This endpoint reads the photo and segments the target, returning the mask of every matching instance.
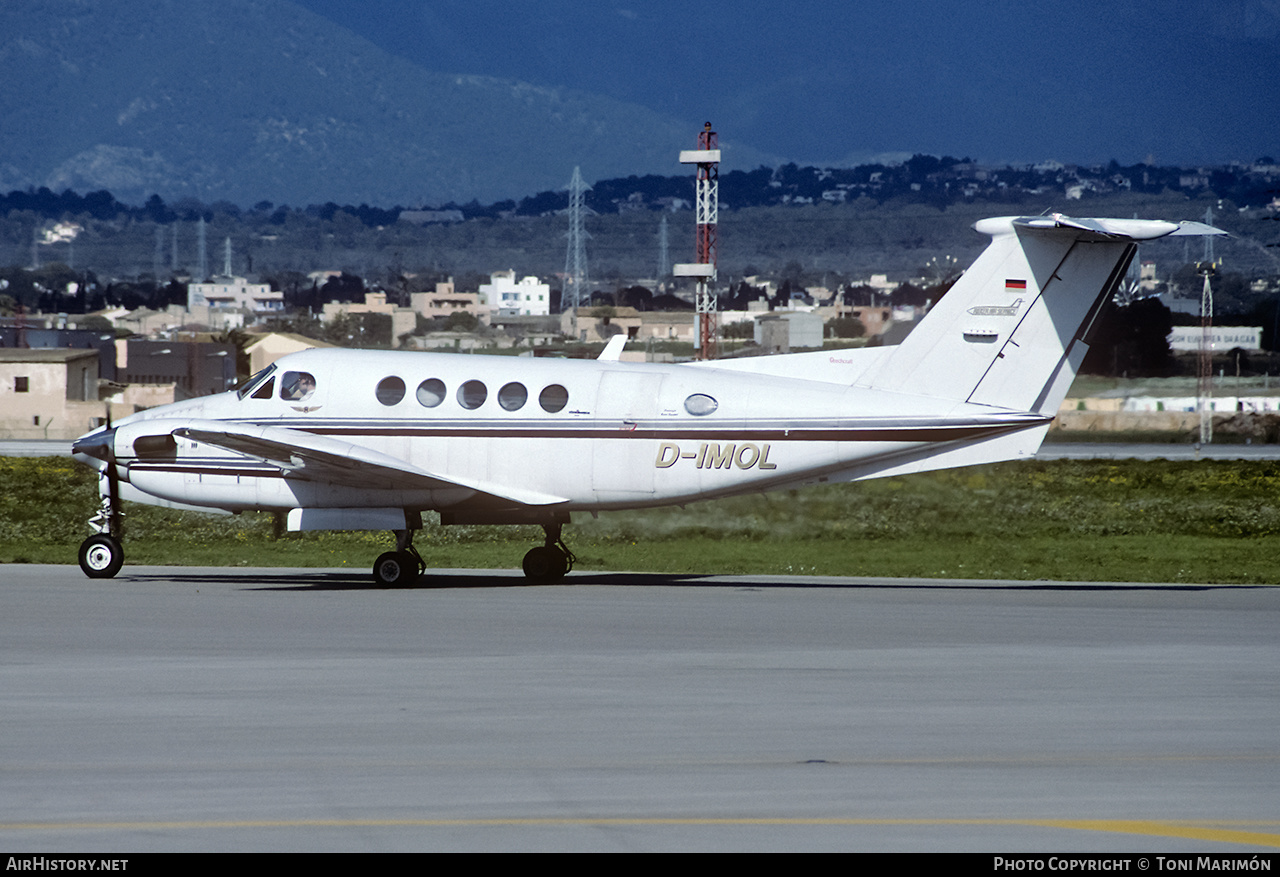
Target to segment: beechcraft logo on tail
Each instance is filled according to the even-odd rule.
[[[1017,314],[1023,302],[1021,297],[1008,306],[976,306],[968,309],[967,313],[976,316],[1013,316]],[[1008,284],[1016,281],[1007,281]]]

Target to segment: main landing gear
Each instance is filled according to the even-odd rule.
[[[522,565],[523,571],[527,579],[536,584],[547,584],[559,581],[571,570],[576,558],[561,539],[561,523],[543,524],[545,536],[545,545],[535,547],[525,554]]]
[[[102,475],[100,484],[101,504],[97,513],[90,519],[89,524],[97,532],[81,544],[78,555],[79,565],[87,577],[98,579],[114,577],[121,569],[125,559],[121,542],[123,513],[119,509],[120,505],[116,478],[110,469]]]
[[[425,569],[425,562],[412,544],[413,530],[393,530],[396,538],[396,550],[381,554],[373,565],[373,578],[375,585],[383,587],[402,587],[411,585]]]
[[[545,535],[544,545],[533,547],[524,557],[522,567],[528,582],[538,584],[548,584],[560,581],[572,568],[577,559],[561,539],[562,523],[542,524]],[[395,530],[396,549],[381,554],[374,563],[372,573],[374,586],[387,588],[411,586],[425,570],[426,563],[412,544],[414,530]]]

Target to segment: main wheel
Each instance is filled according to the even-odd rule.
[[[93,578],[112,578],[122,569],[124,559],[122,546],[119,541],[110,535],[101,534],[88,537],[79,548],[79,564],[86,576]]]
[[[408,552],[393,551],[384,553],[377,558],[373,568],[373,578],[376,585],[387,587],[397,587],[409,584],[418,576],[418,564],[416,559]]]
[[[563,578],[567,571],[568,563],[567,557],[558,547],[550,546],[539,546],[532,549],[525,555],[522,565],[525,576],[530,580],[537,583],[549,583],[557,581]]]

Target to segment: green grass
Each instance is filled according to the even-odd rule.
[[[1280,463],[1245,461],[1060,461],[1013,463],[738,498],[667,509],[580,515],[564,534],[584,570],[624,570],[691,573],[736,573],[1244,583],[1280,582]],[[273,539],[271,515],[214,516],[127,505],[126,562],[137,564],[343,566],[364,569],[391,544],[386,533],[304,533]],[[65,458],[0,458],[0,562],[71,563],[88,530],[85,523],[97,503],[93,473]],[[431,567],[513,568],[542,534],[537,527],[443,527],[429,519],[416,543]]]

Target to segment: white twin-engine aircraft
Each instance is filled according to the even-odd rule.
[[[120,508],[122,499],[199,510],[285,512],[289,530],[390,530],[397,545],[374,562],[374,582],[386,586],[411,583],[426,567],[411,541],[426,511],[438,511],[443,524],[540,524],[546,539],[523,558],[524,573],[536,582],[558,581],[573,565],[560,531],[574,512],[660,506],[822,482],[841,482],[1029,457],[1037,451],[1086,351],[1089,330],[1144,239],[1224,233],[1201,223],[1049,217],[983,219],[974,228],[993,237],[987,249],[901,345],[670,365],[619,362],[623,338],[615,337],[597,361],[320,349],[287,355],[234,391],[142,411],[76,440],[73,455],[99,471],[102,506],[78,555],[88,577],[113,577],[122,567]]]

